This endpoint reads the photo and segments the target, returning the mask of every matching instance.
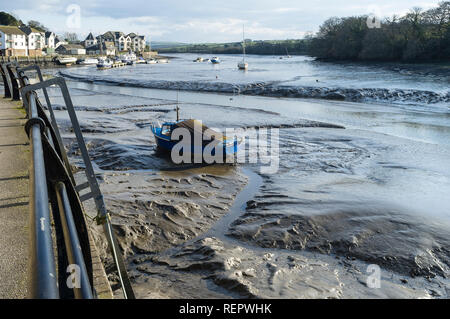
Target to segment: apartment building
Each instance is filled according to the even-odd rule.
[[[23,31],[27,36],[27,44],[28,56],[40,56],[42,55],[42,51],[45,47],[45,32],[42,32],[36,29],[23,25],[25,26],[20,26],[19,29]]]
[[[126,51],[143,52],[146,46],[145,36],[140,36],[134,33],[125,34],[119,31],[109,31],[98,37],[97,38],[98,41],[109,42],[113,42],[118,52]]]
[[[0,49],[1,55],[8,56],[24,56],[28,55],[27,42],[27,35],[22,30],[17,27],[11,26],[4,26],[0,25]]]
[[[45,32],[45,47],[47,48],[51,48],[51,49],[55,48],[56,44],[56,37],[55,33],[51,32],[52,31],[49,31]]]

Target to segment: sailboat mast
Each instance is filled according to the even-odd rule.
[[[245,37],[244,24],[243,26],[243,60],[245,63],[245,57],[246,53],[245,48]]]
[[[179,120],[179,95],[178,97],[179,93],[177,90],[177,100],[176,109],[177,123]]]

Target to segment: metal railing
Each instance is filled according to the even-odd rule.
[[[44,82],[39,66],[33,65],[22,69],[12,63],[1,64],[1,71],[5,89],[5,97],[21,96],[28,120],[25,127],[31,143],[32,165],[30,176],[31,247],[30,273],[31,281],[30,298],[84,298],[89,299],[94,297],[92,265],[89,238],[82,202],[93,198],[97,208],[97,223],[102,224],[118,273],[123,292],[125,298],[135,298],[127,273],[125,265],[112,229],[112,225],[89,156],[67,86],[63,78],[53,78]],[[57,86],[61,91],[84,162],[87,183],[76,185],[58,127],[47,89],[51,86]],[[43,91],[51,122],[47,117],[37,93],[38,89]],[[36,72],[39,82],[31,85],[26,73],[31,71]],[[79,191],[90,187],[90,193],[80,196]],[[68,284],[71,275],[74,275],[72,284]],[[7,96],[7,86],[11,95]],[[67,277],[68,272],[76,271]],[[57,251],[56,259],[53,251]],[[56,238],[55,245],[52,238]],[[53,221],[55,226],[51,226]]]

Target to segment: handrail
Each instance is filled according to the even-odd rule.
[[[53,244],[51,232],[50,215],[48,201],[47,182],[45,172],[45,164],[41,136],[43,127],[41,121],[37,115],[36,104],[36,97],[33,92],[29,97],[29,119],[28,124],[32,153],[32,163],[30,184],[31,186],[31,199],[30,203],[32,240],[33,245],[31,252],[31,289],[32,287],[31,295],[36,298],[49,299],[54,299],[59,298],[59,294],[57,285],[55,259],[53,251]]]
[[[48,80],[28,86],[24,89],[31,90],[36,90],[55,85],[60,88],[71,122],[85,166],[85,172],[91,192],[81,197],[84,201],[93,198],[97,209],[98,214],[96,218],[98,223],[103,225],[104,231],[118,272],[119,280],[121,284],[124,297],[127,299],[135,299],[133,290],[128,276],[123,258],[120,254],[119,247],[113,233],[110,215],[107,210],[102,193],[98,184],[85,142],[67,86],[65,80],[59,77],[55,77]]]
[[[30,136],[33,153],[33,170],[31,174],[32,220],[32,247],[31,280],[33,284],[31,291],[31,298],[55,298],[72,296],[76,298],[93,298],[93,279],[89,240],[81,201],[93,198],[96,205],[98,214],[96,218],[98,224],[102,224],[118,273],[123,292],[125,298],[134,298],[134,294],[118,244],[114,236],[110,215],[106,208],[89,156],[67,86],[63,78],[54,78],[44,81],[39,67],[35,65],[23,68],[1,64],[2,70],[7,71],[4,78],[5,86],[14,81],[20,85],[20,94],[27,113],[28,121],[25,127]],[[85,172],[88,182],[80,185],[76,185],[58,127],[47,89],[53,85],[59,86],[68,111],[85,166]],[[78,273],[78,286],[65,288],[67,281],[63,280],[66,269],[60,268],[76,264]],[[56,241],[58,252],[58,278],[56,278],[54,249],[50,224],[50,216],[49,201],[55,225],[55,232],[60,235]],[[47,117],[36,93],[37,90],[43,90],[51,121]],[[40,82],[31,85],[25,71],[36,71]],[[78,192],[89,187],[91,192],[80,197]]]
[[[89,276],[78,235],[78,231],[74,221],[70,200],[64,182],[64,177],[57,177],[48,178],[50,162],[45,166],[45,157],[51,161],[51,157],[46,153],[44,145],[54,148],[53,140],[49,134],[48,119],[42,117],[37,106],[38,98],[31,86],[27,77],[21,74],[20,82],[24,85],[21,89],[22,98],[28,115],[28,120],[25,126],[31,137],[33,154],[32,160],[33,170],[31,187],[33,205],[31,205],[32,242],[31,251],[32,257],[30,265],[32,270],[31,275],[31,290],[30,297],[35,298],[60,298],[60,292],[67,289],[60,284],[65,285],[69,281],[59,283],[59,288],[57,284],[55,257],[53,253],[54,249],[52,237],[52,229],[50,225],[49,198],[48,189],[51,189],[52,180],[56,179],[53,198],[57,198],[57,205],[51,207],[58,207],[68,262],[71,266],[76,265],[75,281],[71,287],[75,298],[93,299],[90,279],[93,274]],[[43,144],[43,139],[48,141]]]

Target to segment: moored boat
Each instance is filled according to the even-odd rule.
[[[88,58],[84,59],[78,64],[83,65],[95,65],[99,63],[98,59],[94,58]]]
[[[78,58],[72,57],[58,57],[57,60],[59,64],[64,65],[70,65],[74,63],[76,63],[77,59]]]
[[[245,60],[246,56],[245,47],[245,40],[244,25],[243,27],[243,40],[242,44],[243,50],[243,59],[238,64],[238,69],[243,70],[247,70],[248,68],[248,64]]]
[[[126,53],[128,54],[124,54],[119,57],[120,60],[124,63],[129,64],[127,63],[131,61],[133,62],[137,60],[135,59],[137,59],[135,54],[133,53]]]
[[[113,63],[112,62],[110,59],[106,58],[107,59],[99,59],[97,66],[98,68],[102,69],[111,68]]]
[[[155,138],[158,147],[163,151],[170,152],[178,143],[182,143],[182,150],[191,157],[192,156],[201,155],[202,163],[205,159],[205,156],[220,157],[220,164],[226,158],[237,153],[240,142],[236,139],[227,137],[221,133],[213,130],[202,124],[202,121],[190,119],[188,120],[180,120],[172,122],[166,122],[159,126],[151,125],[151,130]],[[187,141],[183,140],[181,141],[172,139],[172,132],[178,128],[182,128],[187,130],[190,134],[191,139]],[[194,136],[198,135],[198,143]]]
[[[212,57],[210,61],[211,61],[211,63],[215,64],[219,64],[221,62],[219,58],[217,57]]]

